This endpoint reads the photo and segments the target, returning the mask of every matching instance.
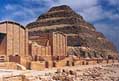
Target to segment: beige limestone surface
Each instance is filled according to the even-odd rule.
[[[17,81],[17,79],[18,78],[19,80],[18,81],[115,81],[119,81],[119,64],[117,63],[113,64],[103,64],[97,65],[99,64],[95,65],[84,65],[69,67],[57,68],[59,69],[54,68],[50,69],[46,69],[42,71],[30,70],[14,70],[0,69],[0,81],[5,81],[6,77],[7,79],[7,81],[11,81],[12,78],[13,80],[12,81]]]

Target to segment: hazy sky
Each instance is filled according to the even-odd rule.
[[[8,20],[12,20],[17,22],[25,26],[27,24],[30,22],[34,21],[38,16],[48,11],[48,9],[52,7],[52,6],[61,5],[67,5],[71,6],[71,8],[84,17],[85,20],[91,23],[95,26],[98,31],[100,31],[110,40],[118,47],[118,51],[119,49],[119,16],[119,0],[0,0],[0,21]]]

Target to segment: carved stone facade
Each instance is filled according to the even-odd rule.
[[[43,63],[42,63],[46,68],[56,66],[55,61],[63,60],[67,55],[67,37],[64,33],[60,32],[44,33],[43,33],[38,36],[30,36],[28,41],[28,32],[26,28],[25,28],[21,25],[17,23],[9,21],[5,21],[0,23],[0,61],[5,63],[6,62],[14,62],[22,65],[28,68],[32,68],[31,69],[38,66],[36,62],[35,64],[36,61],[40,62],[38,64],[43,61]]]
[[[0,61],[9,61],[13,62],[22,63],[21,60],[21,58],[23,58],[27,56],[28,54],[28,38],[27,29],[26,29],[21,25],[17,23],[9,21],[4,21],[6,22],[1,22],[0,25],[0,49],[1,47],[0,52]]]
[[[29,47],[29,53],[32,57],[34,61],[41,61],[45,60],[43,61],[54,60],[60,60],[66,57],[67,55],[67,37],[64,33],[59,32],[55,32],[51,33],[45,33],[38,36],[32,36],[28,38],[33,42],[35,43],[31,43]]]

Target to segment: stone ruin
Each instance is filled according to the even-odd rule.
[[[8,65],[12,64],[8,62],[10,62],[12,62],[14,66],[13,68],[18,68],[18,66],[22,68],[24,65],[27,69],[38,70],[42,70],[45,68],[60,67],[67,66],[84,65],[100,63],[113,63],[118,61],[118,53],[114,45],[108,40],[105,37],[102,33],[96,31],[95,27],[91,24],[85,21],[82,16],[81,16],[74,11],[68,6],[67,5],[63,5],[61,6],[57,6],[52,8],[47,12],[39,16],[35,22],[30,23],[25,27],[15,22],[8,21],[2,22],[0,24],[0,62],[5,63],[3,62],[7,62],[5,65],[0,64],[0,68],[4,66],[10,68]],[[20,65],[17,64],[22,64]]]

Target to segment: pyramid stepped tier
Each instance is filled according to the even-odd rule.
[[[64,5],[59,7],[54,7],[50,9],[47,13],[42,15],[38,17],[37,21],[41,19],[47,18],[60,17],[73,17],[71,16],[76,17],[80,17],[80,19],[83,19],[83,17],[73,11],[70,7]]]
[[[57,6],[53,7],[48,11],[50,12],[54,11],[52,12],[62,10],[68,11],[71,11],[72,10],[69,6],[65,5],[61,5],[63,6]]]
[[[69,11],[66,7],[66,10],[62,10],[58,11],[59,9],[55,11],[53,11],[55,7],[53,9],[49,10],[49,12],[38,17],[38,19],[36,20],[37,21],[29,24],[28,25],[27,27],[29,28],[36,27],[40,26],[39,27],[45,26],[43,27],[52,25],[67,24],[76,24],[76,22],[79,23],[77,22],[83,21],[83,20],[82,16],[79,15],[72,10],[70,8]]]
[[[88,53],[89,55],[93,55],[90,53],[96,53],[98,57],[99,56],[102,57],[106,56],[111,55],[111,56],[116,58],[118,53],[114,45],[108,40],[105,37],[102,33],[96,31],[95,27],[91,24],[85,21],[82,16],[81,16],[74,11],[68,6],[64,5],[60,6],[57,6],[52,8],[46,13],[39,16],[36,21],[29,24],[27,26],[29,32],[29,36],[39,36],[39,34],[44,33],[54,32],[59,31],[67,34],[67,42],[68,47],[71,47],[68,51],[69,54],[73,53],[73,54],[77,55],[78,53],[80,57],[81,55],[83,50],[78,48],[84,47],[92,50],[94,51],[83,51],[84,55]]]
[[[80,17],[81,20],[83,18],[77,14],[72,12],[73,11],[55,11],[53,12],[49,12],[46,14],[44,14],[40,16],[39,17],[37,20],[49,18],[58,17],[72,17],[72,16],[76,17]]]
[[[33,31],[41,33],[39,31],[43,32],[42,31],[44,32],[53,31],[59,30],[57,31],[64,31],[66,33],[71,33],[71,32],[75,33],[79,33],[79,32],[88,30],[95,31],[95,29],[92,25],[88,23],[83,21],[78,23],[78,20],[76,24],[76,21],[69,21],[69,23],[67,18],[64,22],[60,21],[62,22],[56,22],[56,24],[54,20],[54,23],[50,24],[52,23],[50,23],[43,24],[48,26],[41,26],[41,23],[37,22],[30,23],[27,27],[29,28],[29,31]],[[50,20],[49,22],[51,22]],[[72,30],[73,28],[73,32]],[[51,25],[48,25],[49,24]]]
[[[35,27],[39,26],[40,27],[45,26],[43,27],[48,26],[54,25],[65,24],[74,24],[79,21],[81,21],[79,19],[71,17],[72,18],[54,18],[56,19],[52,18],[44,20],[40,20],[39,22],[32,23],[28,25],[30,26],[31,25]]]

